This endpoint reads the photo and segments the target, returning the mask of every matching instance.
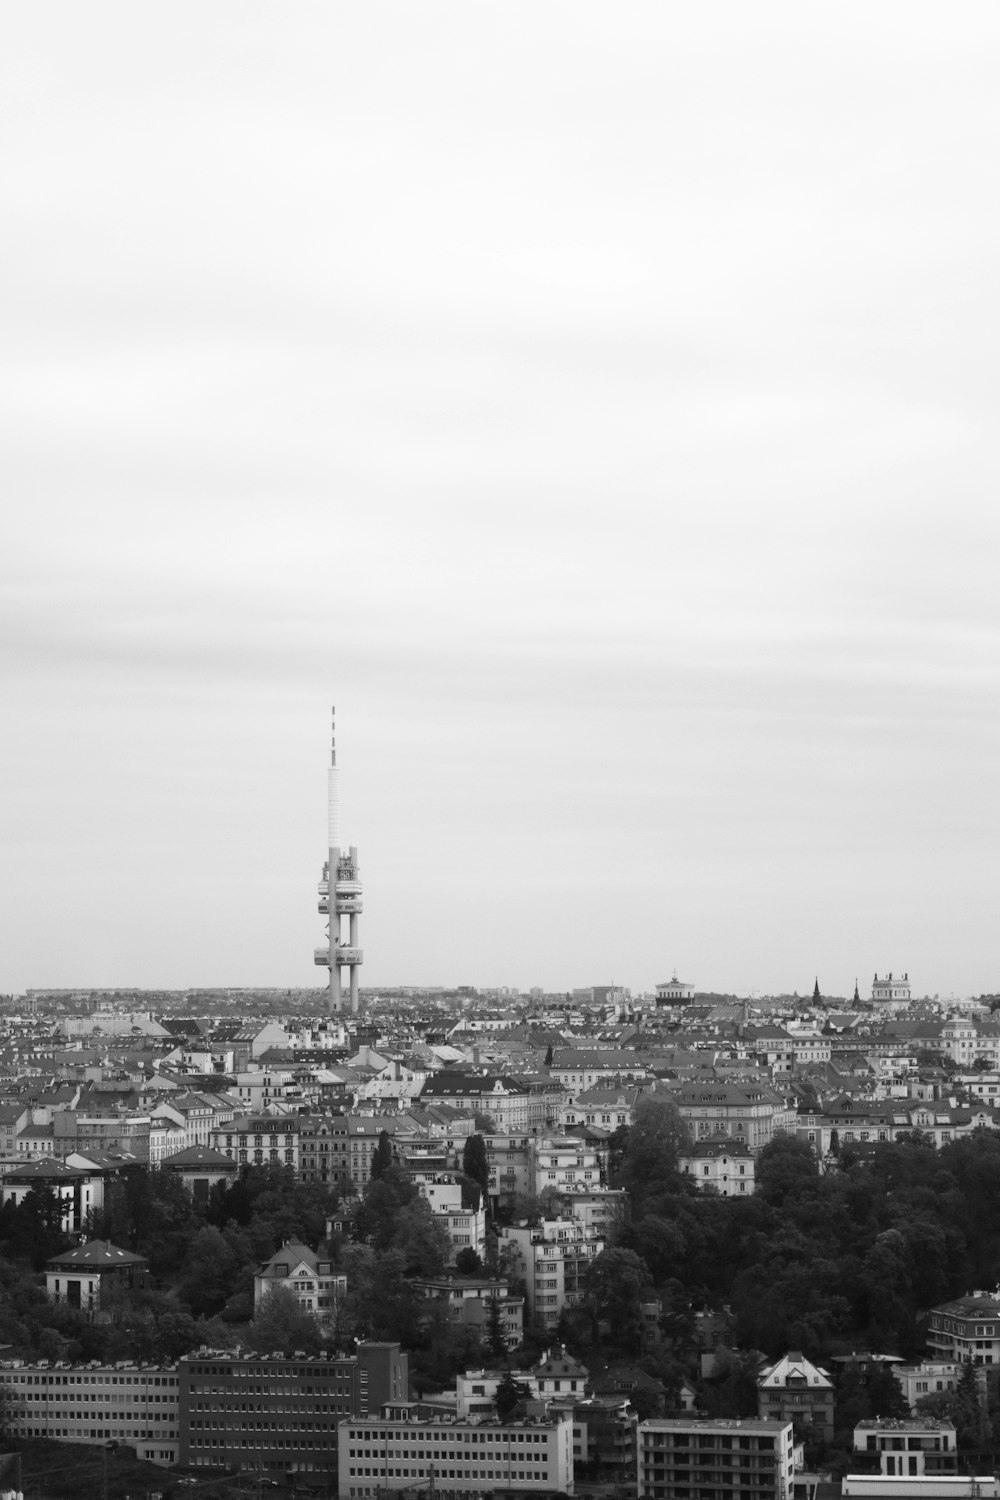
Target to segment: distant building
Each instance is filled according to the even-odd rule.
[[[755,1188],[755,1159],[745,1141],[729,1136],[705,1138],[685,1148],[679,1153],[678,1164],[682,1172],[691,1177],[700,1190],[713,1190],[721,1196],[752,1196]]]
[[[950,1420],[902,1419],[876,1419],[865,1419],[854,1428],[854,1451],[878,1456],[881,1474],[892,1477],[956,1474],[958,1465],[956,1429]]]
[[[657,1005],[669,1005],[686,1004],[690,1002],[694,994],[694,985],[679,980],[675,971],[670,981],[658,982],[655,987],[656,1001]]]
[[[12,1361],[0,1364],[0,1377],[11,1393],[20,1413],[11,1424],[20,1437],[53,1439],[82,1444],[116,1441],[135,1449],[137,1458],[163,1465],[177,1463],[179,1419],[179,1379],[176,1366],[156,1367],[123,1362],[112,1365],[57,1365]]]
[[[319,1256],[304,1244],[290,1241],[280,1248],[256,1273],[254,1279],[254,1313],[258,1314],[270,1289],[275,1286],[285,1286],[293,1292],[302,1311],[315,1313],[322,1322],[333,1320],[338,1300],[347,1293],[347,1276],[334,1273],[332,1262]]]
[[[911,991],[908,974],[904,973],[901,977],[894,977],[891,971],[882,978],[876,973],[874,977],[871,996],[873,1003],[901,1008],[908,1006],[911,998]]]

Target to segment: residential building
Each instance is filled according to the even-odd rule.
[[[258,1115],[239,1117],[211,1126],[209,1143],[214,1149],[236,1161],[238,1165],[283,1165],[298,1168],[298,1117],[293,1115]]]
[[[952,1474],[957,1473],[958,1459],[955,1426],[950,1420],[931,1420],[911,1417],[907,1419],[863,1419],[854,1429],[854,1452],[877,1456],[881,1474],[892,1477]]]
[[[360,1342],[355,1355],[326,1358],[238,1355],[203,1350],[179,1360],[180,1398],[179,1463],[193,1467],[253,1470],[273,1476],[306,1471],[331,1474],[337,1469],[337,1416],[362,1418],[388,1401],[405,1399],[408,1381],[408,1357],[396,1343]]]
[[[179,1409],[179,1379],[176,1366],[142,1366],[127,1361],[106,1366],[95,1363],[84,1365],[33,1363],[16,1360],[0,1363],[0,1378],[10,1391],[20,1412],[11,1424],[21,1437],[54,1439],[81,1444],[117,1442],[133,1447],[138,1458],[162,1465],[176,1464],[178,1453]]]
[[[762,1369],[757,1377],[758,1413],[762,1419],[791,1421],[798,1436],[806,1436],[823,1441],[831,1441],[834,1433],[834,1384],[827,1371],[813,1364],[797,1351],[787,1353],[775,1363]]]
[[[444,1311],[449,1322],[475,1328],[480,1331],[484,1344],[488,1334],[491,1304],[498,1302],[502,1335],[508,1352],[518,1348],[523,1341],[525,1299],[512,1293],[506,1280],[446,1275],[432,1277],[419,1277],[412,1280],[413,1288],[431,1303]]]
[[[207,1206],[211,1189],[219,1183],[232,1183],[239,1169],[237,1164],[229,1157],[211,1147],[190,1147],[178,1151],[167,1157],[161,1162],[161,1170],[176,1176],[182,1181],[196,1203]]]
[[[930,1310],[927,1343],[933,1356],[945,1361],[983,1365],[1000,1364],[1000,1294],[976,1291]]]
[[[476,1208],[463,1206],[463,1189],[461,1181],[451,1174],[439,1174],[428,1180],[418,1180],[418,1189],[431,1208],[437,1223],[448,1234],[451,1245],[451,1261],[462,1249],[473,1249],[481,1258],[486,1252],[486,1207],[482,1200]]]
[[[421,1092],[421,1104],[444,1103],[457,1107],[463,1106],[488,1117],[495,1123],[498,1132],[527,1133],[529,1113],[529,1088],[519,1080],[510,1076],[487,1073],[478,1074],[451,1068],[444,1068],[428,1077]]]
[[[926,1361],[910,1365],[899,1363],[893,1365],[893,1374],[902,1388],[903,1394],[912,1414],[916,1415],[916,1404],[923,1396],[954,1391],[966,1365],[952,1361]]]
[[[796,1111],[782,1093],[767,1084],[752,1082],[737,1082],[716,1077],[656,1090],[674,1101],[693,1138],[697,1140],[710,1136],[727,1135],[744,1141],[752,1151],[758,1151],[779,1133],[795,1131]]]
[[[738,1137],[724,1136],[707,1136],[679,1152],[678,1163],[681,1171],[692,1177],[699,1190],[713,1190],[721,1196],[751,1196],[755,1188],[755,1159],[748,1145]]]
[[[115,1291],[131,1292],[144,1289],[147,1283],[148,1263],[145,1258],[115,1246],[109,1241],[94,1240],[84,1242],[70,1250],[49,1260],[46,1267],[46,1289],[52,1300],[81,1310],[93,1316]]]
[[[543,1219],[537,1226],[521,1225],[502,1227],[499,1234],[501,1253],[505,1246],[510,1246],[516,1267],[526,1283],[528,1314],[535,1327],[544,1332],[555,1328],[564,1309],[579,1305],[584,1300],[586,1274],[595,1257],[604,1249],[604,1240],[573,1218]]]
[[[275,1286],[284,1286],[294,1293],[302,1310],[315,1313],[323,1323],[334,1320],[338,1300],[347,1292],[347,1276],[334,1273],[331,1260],[319,1256],[307,1246],[299,1242],[288,1241],[256,1273],[254,1279],[254,1315],[260,1312],[267,1293]]]
[[[638,1495],[653,1500],[694,1500],[711,1495],[713,1500],[784,1500],[791,1492],[794,1448],[792,1422],[746,1419],[702,1420],[685,1417],[675,1419],[655,1418],[639,1423],[637,1434]]]
[[[344,1420],[339,1423],[339,1493],[343,1500],[361,1500],[416,1486],[437,1492],[484,1493],[488,1491],[515,1490],[522,1495],[541,1492],[574,1494],[571,1413],[563,1411],[503,1424],[478,1418],[419,1419],[413,1406],[402,1402],[365,1421]]]

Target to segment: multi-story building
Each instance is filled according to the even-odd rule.
[[[298,1169],[298,1117],[291,1115],[260,1115],[256,1116],[242,1116],[213,1126],[210,1131],[210,1144],[216,1150],[232,1158],[240,1165],[286,1165]]]
[[[941,1360],[981,1365],[1000,1364],[1000,1295],[976,1291],[930,1310],[927,1342],[933,1356]]]
[[[548,1189],[558,1192],[573,1191],[578,1187],[598,1187],[601,1182],[601,1174],[596,1151],[582,1139],[574,1136],[558,1138],[550,1137],[539,1140],[534,1149],[534,1178],[532,1189],[536,1195]]]
[[[585,1299],[585,1276],[594,1259],[604,1248],[604,1240],[573,1218],[543,1219],[537,1226],[523,1225],[501,1227],[499,1236],[501,1253],[509,1245],[516,1266],[526,1285],[528,1314],[537,1329],[542,1333],[553,1330],[564,1309],[579,1305]]]
[[[144,1289],[147,1283],[148,1263],[145,1258],[115,1246],[109,1241],[94,1240],[83,1242],[69,1251],[50,1259],[46,1267],[46,1289],[52,1300],[93,1316],[107,1299],[110,1291],[132,1292]]]
[[[649,1077],[649,1070],[642,1056],[634,1050],[562,1047],[555,1050],[550,1073],[570,1095],[602,1087],[617,1086],[623,1081],[643,1080]]]
[[[401,1403],[366,1421],[344,1420],[339,1423],[339,1493],[343,1500],[363,1500],[393,1490],[420,1488],[436,1492],[516,1491],[521,1494],[548,1492],[573,1495],[572,1414],[560,1411],[503,1424],[478,1418],[420,1420],[408,1404]]]
[[[710,1420],[682,1419],[650,1419],[639,1424],[637,1434],[638,1495],[653,1500],[703,1500],[710,1495],[713,1500],[784,1500],[791,1492],[794,1443],[791,1422],[746,1419]]]
[[[478,1329],[485,1343],[488,1334],[491,1304],[498,1303],[501,1332],[508,1352],[518,1348],[523,1340],[524,1298],[512,1293],[506,1280],[441,1275],[443,1276],[414,1278],[412,1282],[414,1289],[431,1303],[444,1310],[449,1322]]]
[[[673,1099],[693,1138],[698,1140],[708,1136],[727,1135],[744,1141],[753,1152],[770,1143],[776,1134],[794,1131],[796,1121],[795,1109],[782,1094],[767,1084],[712,1078],[658,1091]]]
[[[11,1423],[21,1437],[53,1439],[82,1444],[117,1441],[135,1448],[138,1458],[163,1465],[177,1462],[179,1421],[179,1379],[176,1366],[151,1367],[130,1363],[77,1365],[21,1362],[16,1360],[0,1364],[0,1382],[8,1388],[18,1413]]]
[[[387,1402],[406,1399],[408,1379],[408,1358],[396,1343],[358,1343],[356,1355],[327,1358],[241,1355],[204,1351],[179,1360],[180,1393],[179,1462],[195,1468],[256,1470],[272,1476],[301,1472],[333,1473],[337,1467],[337,1424],[340,1417],[365,1418]]]
[[[911,988],[907,973],[894,977],[891,971],[885,976],[880,978],[876,972],[873,980],[871,998],[874,1003],[902,1010],[910,1004]]]
[[[854,1428],[854,1452],[877,1456],[881,1473],[889,1477],[916,1477],[957,1473],[958,1463],[956,1431],[951,1420],[901,1419],[875,1419],[864,1419]]]
[[[922,1397],[932,1394],[955,1391],[965,1365],[952,1361],[925,1361],[918,1364],[893,1363],[892,1372],[900,1386],[912,1414],[916,1415],[917,1403]],[[986,1379],[984,1370],[982,1378]]]
[[[680,1170],[691,1177],[700,1190],[713,1190],[721,1196],[752,1196],[755,1186],[755,1159],[748,1145],[737,1137],[706,1137],[682,1150],[677,1160]]]
[[[823,1441],[831,1441],[834,1433],[834,1384],[827,1371],[814,1365],[798,1351],[787,1353],[775,1363],[762,1369],[757,1378],[758,1412],[761,1419],[791,1421],[800,1436],[807,1435]]]
[[[143,1161],[149,1161],[150,1114],[127,1109],[117,1109],[109,1106],[109,1113],[105,1115],[86,1114],[76,1110],[60,1110],[54,1114],[52,1124],[55,1155],[62,1156],[74,1151],[126,1151]]]
[[[338,1302],[347,1294],[347,1275],[334,1273],[333,1262],[321,1257],[303,1243],[288,1241],[254,1275],[254,1315],[260,1312],[268,1292],[275,1286],[283,1286],[294,1292],[301,1310],[314,1313],[323,1323],[333,1322]]]
[[[421,1103],[444,1103],[459,1108],[471,1109],[491,1119],[500,1132],[527,1133],[529,1116],[529,1087],[517,1079],[505,1075],[472,1073],[450,1068],[444,1068],[428,1077],[421,1092]]]
[[[451,1174],[445,1173],[418,1182],[419,1193],[428,1202],[437,1223],[448,1234],[451,1245],[451,1261],[462,1249],[472,1249],[482,1258],[486,1248],[486,1208],[482,1200],[476,1208],[463,1206],[463,1192],[461,1180]]]

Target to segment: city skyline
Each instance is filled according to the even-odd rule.
[[[940,10],[891,3],[861,15],[778,4],[685,13],[641,3],[622,17],[587,3],[479,11],[460,5],[138,10],[99,3],[11,14],[0,74],[13,132],[0,171],[7,213],[0,388],[3,415],[2,656],[0,991],[52,986],[314,985],[329,705],[337,703],[345,839],[363,852],[365,988],[434,982],[574,988],[601,981],[647,991],[672,973],[719,992],[850,994],[875,972],[908,970],[916,994],[969,995],[1000,989],[993,937],[1000,617],[993,563],[1000,543],[994,410],[999,214],[990,191],[1000,134],[1000,14],[974,3],[958,26]]]

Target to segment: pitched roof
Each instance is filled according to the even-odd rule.
[[[147,1264],[146,1258],[115,1246],[109,1241],[95,1240],[82,1243],[71,1250],[48,1260],[48,1267],[77,1267],[101,1271],[126,1266],[143,1266]]]

